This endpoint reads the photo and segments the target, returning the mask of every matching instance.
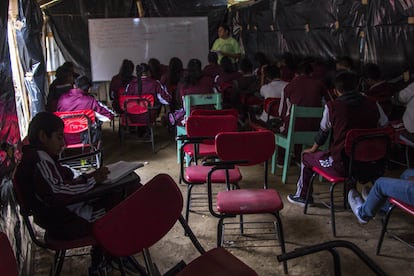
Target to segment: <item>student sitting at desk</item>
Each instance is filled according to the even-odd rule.
[[[183,105],[182,99],[185,95],[198,94],[213,94],[213,80],[210,78],[202,75],[202,65],[200,60],[196,59],[190,59],[187,65],[187,69],[184,74],[183,81],[179,83],[177,90],[178,90],[178,102]]]
[[[95,99],[95,97],[89,93],[90,89],[92,85],[91,81],[85,76],[79,76],[75,81],[75,88],[70,90],[60,97],[57,103],[57,111],[61,112],[62,111],[93,110],[97,119],[91,130],[92,142],[97,144],[101,139],[101,126],[103,122],[108,122],[114,120],[114,112],[105,105],[99,101]],[[65,139],[68,144],[78,143],[78,135],[67,135]],[[88,141],[86,133],[81,135],[81,140],[85,143],[89,142]]]
[[[142,63],[138,65],[137,64],[136,69],[137,79],[133,79],[128,85],[125,92],[125,95],[132,96],[139,96],[147,94],[153,95],[155,101],[157,106],[160,104],[168,105],[171,101],[171,96],[166,89],[161,83],[161,82],[153,78],[149,65],[145,63]]]
[[[52,237],[69,240],[91,235],[94,221],[101,217],[110,209],[117,205],[126,196],[137,190],[141,185],[136,181],[126,184],[125,191],[114,189],[112,192],[89,201],[85,201],[71,204],[79,196],[89,192],[106,179],[109,172],[107,168],[103,167],[91,173],[81,175],[77,177],[70,168],[62,166],[58,161],[59,154],[64,147],[63,122],[58,116],[48,112],[39,112],[31,121],[29,125],[28,138],[30,145],[23,146],[23,157],[17,168],[15,175],[15,180],[21,186],[22,192],[25,196],[25,202],[33,212],[34,221],[48,232]],[[100,249],[95,247],[91,250],[92,266],[90,270],[95,270],[103,258],[103,254]]]

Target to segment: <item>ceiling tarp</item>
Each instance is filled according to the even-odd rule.
[[[414,0],[386,0],[368,1],[368,5],[363,5],[360,0],[261,0],[248,4],[240,4],[232,7],[229,16],[235,31],[240,32],[241,42],[247,56],[253,57],[256,51],[262,51],[274,60],[283,53],[288,52],[300,57],[307,56],[321,57],[327,60],[340,56],[348,55],[356,61],[378,63],[383,70],[385,77],[391,78],[399,74],[408,66],[414,62],[414,49],[410,46],[414,41],[413,25],[408,23],[414,20],[409,17],[414,15]]]

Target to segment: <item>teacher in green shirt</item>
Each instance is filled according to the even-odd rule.
[[[237,60],[241,57],[241,53],[239,44],[234,38],[230,36],[230,27],[225,24],[221,24],[218,29],[218,37],[213,44],[212,49],[211,47],[211,52],[216,52],[218,55],[218,62],[220,65],[222,57],[226,56],[230,57],[232,60],[233,64],[237,63]]]

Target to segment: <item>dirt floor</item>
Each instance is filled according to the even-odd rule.
[[[138,142],[136,135],[127,135],[124,143],[120,145],[117,133],[112,131],[112,127],[105,125],[103,134],[104,164],[122,160],[147,162],[145,166],[136,171],[144,184],[158,173],[166,173],[172,176],[178,183],[179,167],[177,163],[175,141],[173,135],[159,125],[156,130],[156,154],[152,153],[150,144]],[[338,239],[349,241],[357,245],[389,275],[411,275],[414,270],[414,250],[398,241],[386,236],[384,240],[381,256],[376,256],[375,251],[381,227],[381,221],[378,217],[366,225],[359,225],[352,212],[341,207],[341,199],[338,198],[338,210],[336,220]],[[307,215],[303,215],[303,208],[287,203],[286,196],[295,191],[295,183],[299,171],[299,167],[293,166],[289,172],[289,183],[285,185],[281,183],[280,170],[275,175],[270,175],[270,187],[279,191],[285,204],[281,214],[286,244],[286,251],[290,252],[297,248],[334,240],[331,230],[330,212],[316,199],[316,205],[310,208]],[[255,224],[247,231],[264,231],[267,235],[265,240],[251,240],[255,237],[263,237],[263,235],[248,234],[248,240],[239,240],[237,229],[232,231],[233,224],[226,225],[226,245],[231,252],[250,266],[260,275],[283,275],[283,267],[275,257],[281,253],[277,240],[273,240],[273,235],[269,235],[272,223]],[[150,249],[154,261],[162,274],[181,260],[188,262],[196,257],[197,253],[188,238],[184,236],[181,226],[176,224],[172,231]],[[334,275],[332,256],[325,251],[288,261],[289,275]],[[216,244],[217,219],[211,216],[203,200],[190,215],[189,223],[202,245],[207,249],[215,248]],[[338,252],[341,257],[342,275],[374,275],[361,260],[349,250],[339,248]],[[393,231],[413,241],[414,220],[401,212],[396,212],[389,223]],[[89,256],[68,258],[65,262],[62,275],[87,275]],[[35,275],[47,275],[53,256],[44,250],[37,249],[35,263]],[[243,179],[241,187],[250,185],[261,186],[261,181],[254,183],[263,174],[263,166],[242,169]],[[316,181],[315,192],[319,198],[327,199],[329,183]],[[250,216],[245,221],[272,220],[272,216]],[[387,172],[388,176],[397,176],[403,171],[401,166]],[[195,188],[199,197],[205,198],[205,186]],[[186,185],[178,184],[184,196],[186,192]],[[142,262],[142,258],[139,253],[136,258]],[[87,247],[82,252],[89,252]],[[242,248],[243,244],[250,247]],[[118,275],[115,271],[112,275]]]

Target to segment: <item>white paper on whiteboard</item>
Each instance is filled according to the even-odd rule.
[[[91,62],[92,81],[109,81],[113,76],[117,74],[123,59],[129,59],[133,61],[135,65],[143,62],[147,62],[150,58],[158,58],[162,64],[168,64],[171,57],[177,57],[181,59],[185,67],[189,59],[194,58],[201,59],[203,66],[206,65],[209,48],[208,39],[208,17],[154,17],[152,18],[122,18],[100,19],[88,19]]]

